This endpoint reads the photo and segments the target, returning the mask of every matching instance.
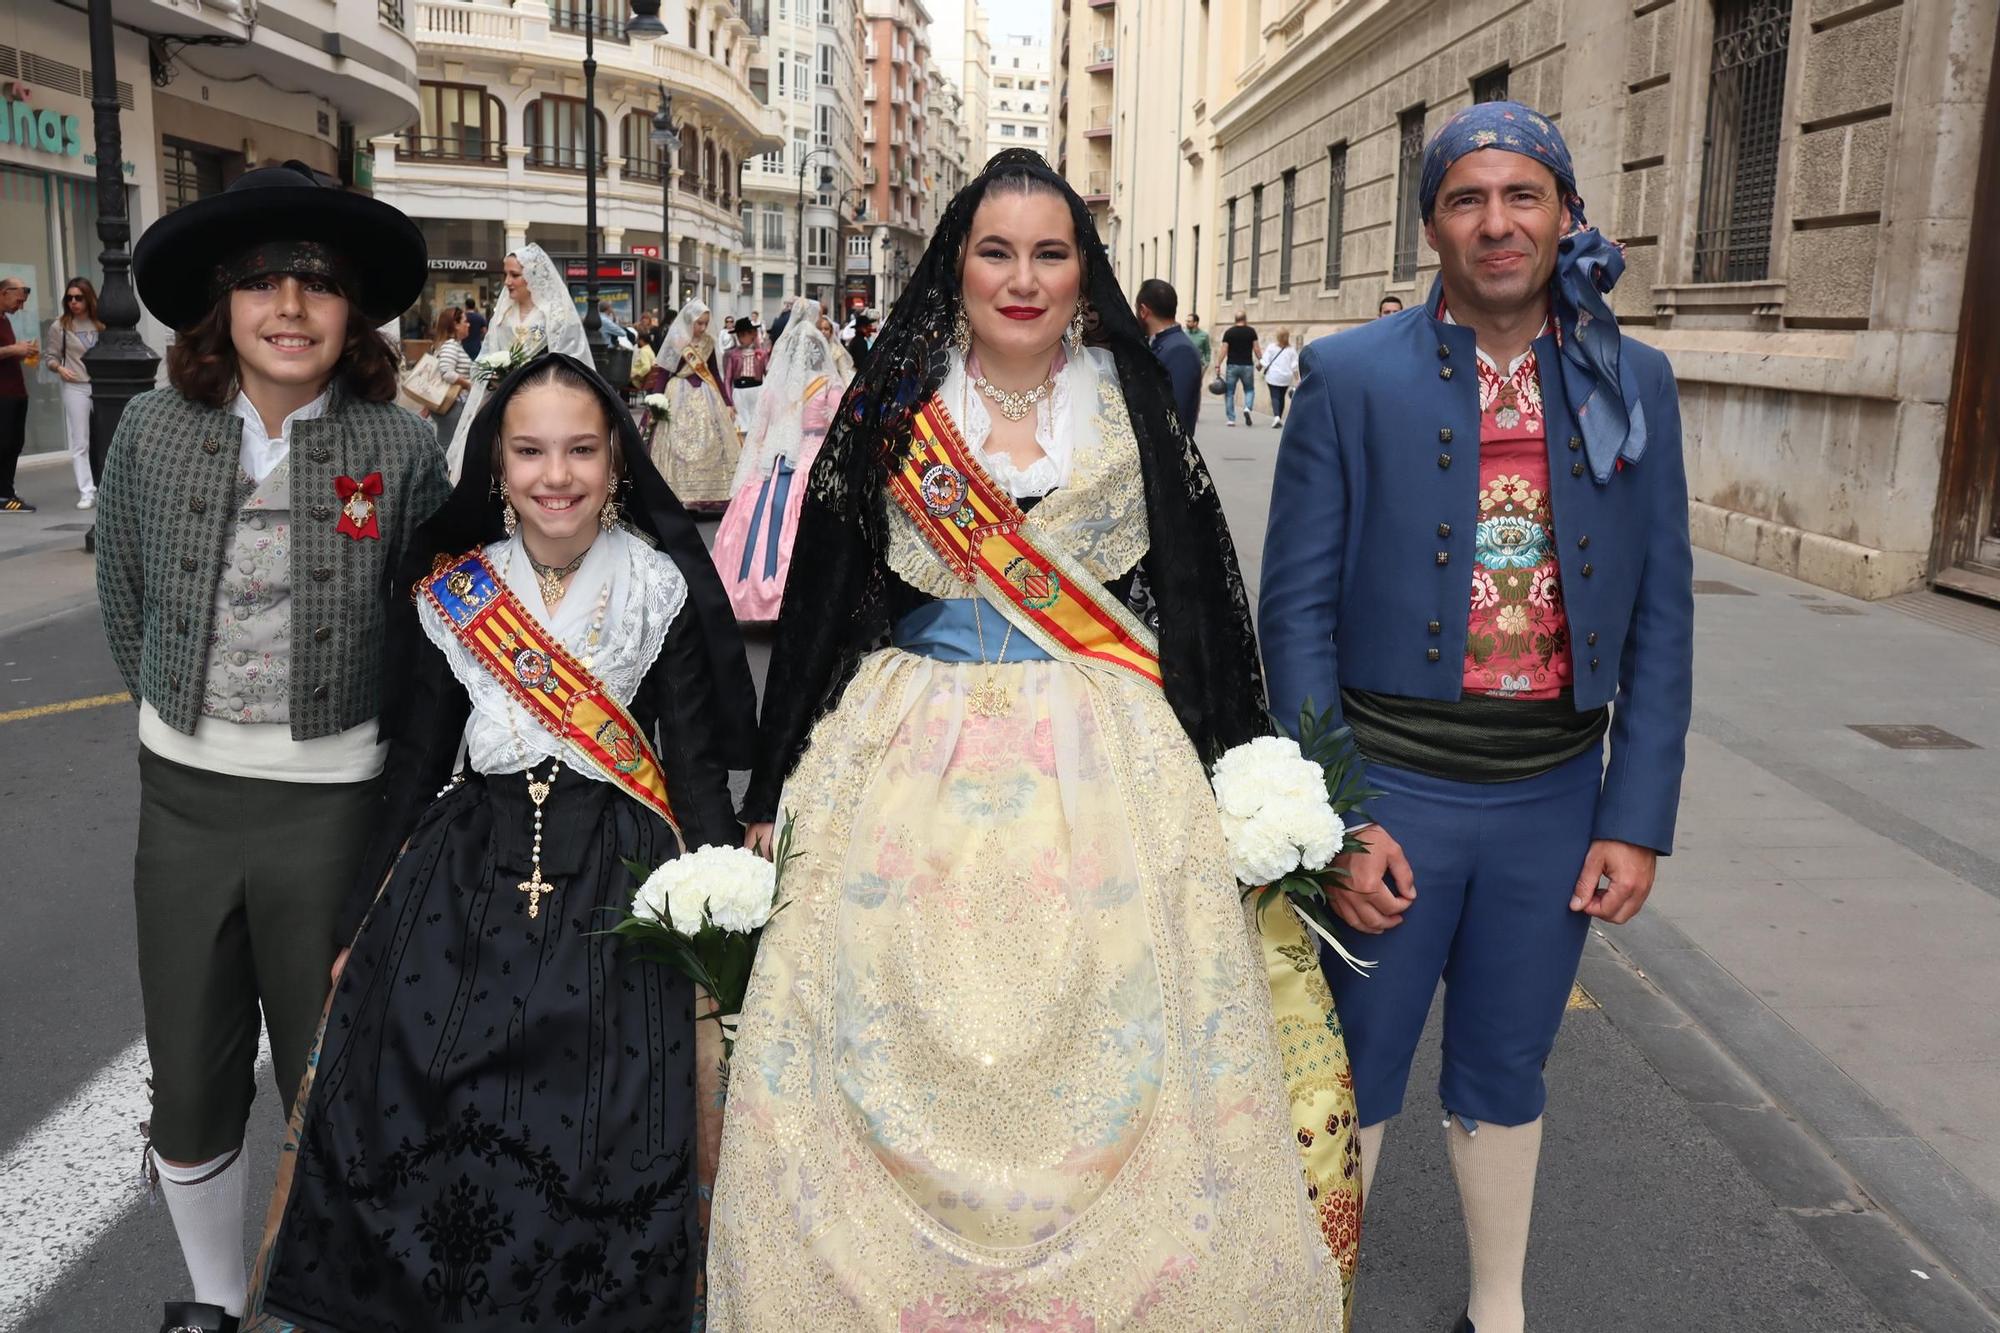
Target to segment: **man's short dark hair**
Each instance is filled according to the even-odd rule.
[[[1400,297],[1393,294],[1385,294],[1378,303],[1378,315],[1383,307],[1393,304],[1397,310],[1404,309],[1404,304]]]
[[[1144,281],[1138,289],[1135,299],[1137,304],[1144,305],[1156,318],[1171,321],[1177,317],[1178,296],[1172,285],[1162,279],[1152,278]]]

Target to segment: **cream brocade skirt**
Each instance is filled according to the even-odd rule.
[[[682,504],[719,508],[728,502],[741,446],[735,417],[716,392],[694,377],[683,376],[669,380],[667,387],[670,417],[666,424],[655,427],[649,450],[653,462]]]
[[[1338,1329],[1343,1291],[1306,1193],[1288,1107],[1267,979],[1227,865],[1216,808],[1202,768],[1163,696],[1136,683],[1054,661],[960,666],[888,649],[865,659],[837,709],[821,722],[786,791],[801,857],[785,874],[783,907],[761,943],[732,1065],[708,1258],[709,1328],[719,1333],[863,1330],[933,1333]],[[967,695],[990,671],[1010,690],[1011,712],[997,720],[968,711]]]

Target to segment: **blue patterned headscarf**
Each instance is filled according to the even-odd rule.
[[[1598,483],[1607,482],[1620,461],[1637,463],[1647,444],[1647,427],[1635,380],[1621,365],[1621,336],[1606,297],[1624,270],[1623,250],[1587,223],[1569,150],[1559,131],[1549,120],[1523,104],[1502,101],[1475,104],[1453,115],[1428,142],[1420,182],[1421,215],[1428,221],[1447,170],[1461,157],[1484,148],[1517,153],[1540,163],[1554,173],[1571,222],[1560,242],[1552,282],[1553,309],[1559,332],[1564,387],[1584,438],[1587,458]]]

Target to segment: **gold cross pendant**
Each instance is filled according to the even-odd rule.
[[[539,899],[544,893],[553,894],[556,886],[543,881],[538,865],[533,871],[531,878],[518,884],[519,891],[529,894],[528,915],[531,919],[537,918],[539,911]]]

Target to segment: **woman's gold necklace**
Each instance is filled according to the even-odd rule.
[[[967,696],[966,710],[977,716],[997,719],[1008,715],[1012,708],[1012,697],[994,667],[1004,664],[1014,625],[1009,621],[997,658],[990,665],[986,658],[981,610],[982,597],[976,589],[968,589],[972,599],[981,665],[979,682]]]
[[[529,554],[528,560],[537,579],[544,605],[552,610],[565,596],[567,578],[574,574],[588,554],[588,549],[561,567],[543,564]]]
[[[1010,421],[1019,421],[1035,408],[1036,404],[1053,391],[1055,378],[1052,373],[1044,382],[1024,392],[1017,393],[996,386],[982,376],[975,376],[972,382],[980,392],[995,403],[1002,415]]]

